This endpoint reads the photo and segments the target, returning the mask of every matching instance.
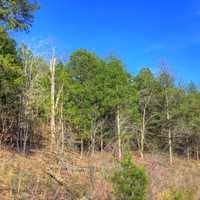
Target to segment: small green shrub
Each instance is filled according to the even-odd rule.
[[[148,178],[143,168],[138,167],[134,164],[132,159],[130,155],[128,155],[122,160],[121,164],[120,169],[116,170],[114,173],[111,177],[111,181],[113,185],[113,187],[114,193],[117,198],[121,200],[144,200],[146,199],[146,195],[148,183]]]

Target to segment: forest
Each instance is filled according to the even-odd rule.
[[[186,84],[178,80],[167,61],[161,60],[158,64],[159,73],[154,73],[149,66],[142,68],[138,74],[132,74],[126,67],[123,61],[118,56],[111,54],[104,58],[93,51],[81,48],[73,52],[67,60],[63,61],[54,48],[49,47],[50,56],[36,55],[27,44],[18,44],[11,36],[10,32],[26,32],[30,30],[34,19],[34,14],[39,8],[39,3],[32,3],[27,0],[0,0],[0,142],[1,154],[0,193],[4,194],[3,186],[6,181],[2,183],[4,170],[11,168],[13,163],[8,165],[2,160],[8,157],[9,152],[23,159],[32,159],[28,157],[34,156],[38,158],[42,155],[47,158],[46,152],[50,158],[44,166],[48,168],[53,165],[58,165],[60,176],[64,177],[65,172],[61,172],[63,165],[68,166],[73,155],[90,166],[90,170],[97,162],[97,156],[101,157],[102,166],[112,165],[105,158],[113,159],[115,169],[122,163],[122,168],[128,170],[121,175],[127,176],[130,169],[127,165],[133,165],[138,172],[130,171],[130,177],[135,178],[134,172],[138,175],[139,182],[146,172],[133,164],[129,155],[133,155],[133,162],[137,159],[142,163],[149,161],[151,155],[158,155],[165,158],[164,164],[171,169],[178,168],[177,159],[184,163],[191,162],[199,163],[200,153],[200,91],[198,86],[192,81]],[[1,199],[38,199],[115,199],[110,193],[108,197],[104,198],[102,193],[99,197],[87,197],[87,195],[96,195],[89,192],[91,188],[82,193],[67,186],[57,177],[55,170],[49,171],[46,176],[55,184],[50,191],[45,193],[42,187],[38,186],[39,182],[43,185],[41,178],[34,181],[30,187],[35,188],[28,196],[24,194],[27,186],[31,182],[18,168],[14,170],[16,176],[20,175],[21,179],[11,179],[16,181],[9,197],[0,196]],[[122,192],[113,192],[118,195],[117,199],[128,200],[158,199],[147,189],[147,197],[136,193],[129,192],[130,182]],[[177,199],[189,200],[192,195],[187,196],[185,190],[181,192],[173,192],[160,198],[164,200]],[[146,190],[142,184],[146,184],[146,178],[138,185],[142,194],[146,193],[142,189]],[[120,191],[123,184],[115,174],[111,179],[120,184]],[[200,190],[197,185],[192,187],[195,191]],[[96,191],[93,187],[97,187],[93,179],[92,190]],[[23,163],[28,161],[20,161],[15,158],[15,162]],[[100,175],[95,171],[96,181]],[[177,193],[177,197],[171,197],[172,193]],[[72,178],[76,183],[77,175]],[[88,181],[82,180],[84,186]],[[195,175],[200,178],[200,173]],[[126,191],[127,196],[122,194]],[[75,165],[72,171],[76,170]],[[48,165],[50,159],[52,163]]]

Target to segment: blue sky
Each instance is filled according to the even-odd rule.
[[[181,80],[187,82],[191,80],[200,85],[200,0],[169,0],[165,1],[161,0],[55,0],[39,0],[42,8],[35,14],[35,21],[29,34],[21,33],[14,34],[18,42],[24,41],[31,46],[36,45],[41,41],[49,41],[53,43],[60,55],[68,57],[70,53],[78,48],[86,48],[96,52],[101,56],[105,57],[112,53],[118,55],[123,61],[130,72],[137,74],[142,67],[149,67],[156,73],[158,70],[158,66],[161,60],[167,61],[174,74]]]

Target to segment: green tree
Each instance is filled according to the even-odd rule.
[[[121,200],[143,200],[147,199],[147,195],[146,197],[147,192],[148,182],[148,178],[143,168],[138,167],[134,164],[130,155],[126,155],[122,161],[121,160],[120,168],[114,172],[114,173],[111,177],[111,179],[113,186],[114,193],[117,198]]]
[[[0,30],[0,77],[1,85],[0,83],[1,91],[1,97],[2,105],[9,103],[11,104],[11,101],[15,99],[16,99],[16,97],[13,99],[13,96],[17,95],[19,91],[17,90],[22,82],[22,76],[21,78],[22,72],[22,68],[20,58],[16,49],[16,45],[15,41],[11,39],[7,33],[1,29]]]
[[[18,112],[19,112],[20,99],[20,93],[22,92],[22,88],[24,81],[24,79],[22,73],[22,68],[21,61],[16,48],[16,44],[14,40],[12,40],[6,32],[0,28],[0,111],[1,119],[0,121],[1,125],[0,127],[2,128],[1,133],[5,135],[5,134],[12,133],[13,136],[17,132],[13,130],[16,129],[16,128]],[[7,124],[7,126],[4,125]]]
[[[103,83],[104,65],[102,60],[97,56],[95,54],[83,49],[80,49],[73,53],[70,59],[69,65],[69,69],[72,80],[72,89],[69,96],[70,100],[69,115],[72,121],[78,128],[83,134],[80,135],[82,139],[90,137],[91,143],[92,152],[94,152],[95,146],[95,140],[96,134],[98,129],[101,116],[103,112],[103,94],[104,96]]]
[[[144,158],[144,153],[145,137],[146,133],[147,135],[148,128],[150,125],[152,121],[157,114],[155,111],[154,107],[155,103],[155,95],[157,91],[156,85],[156,81],[150,69],[149,68],[145,68],[141,70],[139,74],[136,78],[136,83],[137,89],[139,93],[139,102],[138,102],[140,117],[139,123],[140,135],[140,141],[139,145],[140,149],[140,153],[143,160]]]
[[[124,65],[121,60],[114,56],[111,56],[107,61],[107,69],[106,78],[107,78],[106,82],[107,86],[105,92],[106,92],[105,97],[105,99],[106,105],[110,107],[110,108],[113,112],[115,119],[115,127],[117,139],[118,147],[118,159],[121,160],[122,156],[122,143],[121,138],[122,140],[122,133],[121,135],[122,129],[122,124],[121,111],[129,104],[131,99],[133,95],[134,94],[129,91],[130,87],[130,80],[129,75],[125,69]]]
[[[29,30],[33,22],[34,17],[33,16],[34,13],[39,7],[38,3],[34,2],[35,3],[32,3],[28,0],[0,0],[0,25],[2,28],[3,26],[5,30],[9,30],[9,29],[18,31],[25,30]]]
[[[178,132],[175,132],[176,127],[179,120],[179,114],[178,110],[183,98],[184,94],[184,90],[175,86],[175,79],[171,74],[168,69],[163,68],[158,78],[160,85],[161,89],[160,94],[158,98],[160,98],[160,104],[161,108],[160,113],[161,134],[161,138],[165,139],[166,137],[168,145],[169,155],[170,164],[174,163],[173,162],[173,147],[175,143],[176,136]]]
[[[179,113],[180,111],[181,118],[184,122],[184,124],[187,128],[187,134],[186,134],[184,139],[184,143],[183,147],[186,147],[187,151],[188,159],[190,156],[190,148],[193,147],[194,147],[194,152],[196,152],[196,158],[199,159],[199,153],[200,137],[200,133],[199,135],[200,130],[199,126],[200,122],[200,94],[197,89],[193,90],[192,88],[184,97],[182,103],[181,102]]]

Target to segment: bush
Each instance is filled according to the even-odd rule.
[[[148,183],[148,178],[143,168],[138,167],[134,164],[132,159],[130,155],[128,155],[122,160],[121,164],[120,169],[114,172],[114,173],[111,177],[111,179],[113,186],[114,193],[117,198],[121,200],[144,200],[146,199],[146,195]]]

